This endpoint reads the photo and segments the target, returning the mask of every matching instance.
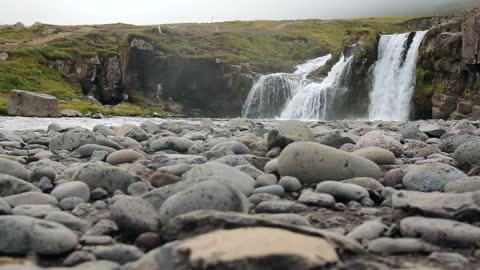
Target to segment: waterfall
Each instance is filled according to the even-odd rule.
[[[327,61],[331,59],[332,55],[327,55],[306,62],[297,66],[295,73],[279,73],[264,75],[260,76],[252,88],[244,104],[242,111],[242,116],[249,118],[272,118],[279,117],[286,106],[303,85],[308,81],[307,76],[312,72],[320,67],[325,65]]]
[[[378,60],[374,68],[374,73],[373,88],[370,95],[369,118],[373,120],[408,120],[410,114],[411,102],[414,91],[416,80],[416,64],[419,48],[424,37],[427,31],[420,31],[418,32],[390,35],[382,35],[379,42],[378,53]]]
[[[337,63],[333,67],[326,78],[320,82],[315,82],[307,80],[302,81],[302,84],[299,89],[288,104],[286,108],[281,114],[281,118],[286,119],[314,120],[332,118],[328,113],[333,109],[335,98],[338,94],[342,95],[348,90],[345,86],[344,79],[350,71],[351,64],[354,58],[353,54],[348,57],[342,55]]]

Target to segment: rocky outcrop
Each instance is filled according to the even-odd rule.
[[[480,104],[480,30],[480,9],[474,9],[463,16],[457,17],[442,17],[432,19],[433,25],[426,37],[420,49],[417,70],[417,83],[414,98],[414,114],[416,119],[425,118],[447,119],[451,117],[457,119],[470,117],[470,114],[462,114],[462,104],[456,111],[458,101],[469,101],[473,106]]]
[[[463,36],[462,59],[463,63],[468,64],[480,64],[480,10],[474,10],[466,15],[465,21],[462,26]]]
[[[210,57],[164,56],[164,52],[156,50],[148,41],[138,38],[133,38],[130,42],[131,49],[127,73],[126,84],[129,89],[143,89],[145,98],[156,98],[178,102],[191,109],[200,109],[212,112],[217,116],[238,116],[245,100],[253,84],[253,78],[247,65],[225,65],[221,60]]]
[[[43,117],[60,117],[61,115],[58,108],[58,102],[57,98],[49,95],[33,93],[21,90],[12,90],[8,102],[8,114],[13,115],[20,116]]]

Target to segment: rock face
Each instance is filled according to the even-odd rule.
[[[79,243],[76,235],[64,226],[57,223],[24,216],[4,216],[0,218],[0,237],[2,240],[0,243],[0,253],[13,255],[18,254],[26,254],[32,251],[41,255],[58,255],[63,254],[71,250]]]
[[[228,266],[229,269],[241,269],[239,267],[248,263],[249,269],[255,270],[266,269],[296,269],[303,270],[321,268],[326,265],[336,264],[339,259],[334,247],[323,239],[319,238],[311,237],[278,229],[268,228],[256,228],[254,229],[239,229],[227,231],[219,231],[200,236],[182,243],[176,248],[177,252],[181,254],[189,254],[188,257],[189,264],[195,268],[205,268],[220,269],[221,266]],[[303,248],[299,249],[288,243],[295,243]]]
[[[8,102],[8,114],[13,115],[20,116],[43,117],[60,117],[61,115],[58,108],[58,101],[55,97],[43,94],[38,94],[25,91],[21,90],[12,90]]]
[[[463,35],[462,60],[465,64],[480,64],[480,30],[478,26],[480,25],[480,13],[477,9],[477,11],[473,11],[469,13],[466,17],[464,22],[462,26]]]
[[[364,158],[357,156],[326,146],[316,143],[301,142],[291,144],[284,149],[279,157],[279,171],[282,176],[292,176],[297,178],[304,184],[308,185],[328,180],[336,180],[338,181],[358,177],[366,177],[379,178],[382,174],[380,168],[373,162]]]

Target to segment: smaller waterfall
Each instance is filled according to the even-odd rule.
[[[324,65],[331,59],[332,55],[327,55],[306,62],[297,66],[295,73],[279,73],[264,75],[260,76],[252,88],[244,104],[242,111],[242,116],[249,118],[274,118],[280,116],[286,105],[305,82],[308,75],[315,70]]]
[[[422,31],[418,32],[381,36],[378,51],[379,56],[374,71],[374,75],[373,88],[370,94],[369,118],[373,120],[408,120],[410,112],[411,103],[416,81],[416,64],[419,48],[424,37],[427,31]]]
[[[321,83],[305,80],[303,81],[301,86],[287,106],[285,110],[281,113],[281,118],[286,119],[316,120],[330,118],[328,117],[329,111],[334,107],[334,101],[338,90],[342,94],[348,90],[344,86],[344,79],[350,70],[350,67],[353,60],[353,54],[346,58],[343,54],[337,63],[333,67],[326,78]]]

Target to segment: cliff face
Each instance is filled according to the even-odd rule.
[[[253,83],[253,79],[247,66],[225,65],[215,58],[197,57],[160,56],[147,41],[133,39],[128,63],[126,84],[129,89],[142,89],[146,98],[160,98],[164,100],[173,100],[193,109],[199,109],[211,112],[218,117],[231,116],[237,117]]]
[[[476,9],[461,17],[445,18],[438,19],[433,22],[433,26],[425,38],[420,51],[417,69],[417,84],[414,101],[415,106],[415,118],[467,118],[472,112],[472,105],[480,104],[480,10]],[[472,104],[469,109],[465,110],[455,105],[461,101],[465,101]]]

